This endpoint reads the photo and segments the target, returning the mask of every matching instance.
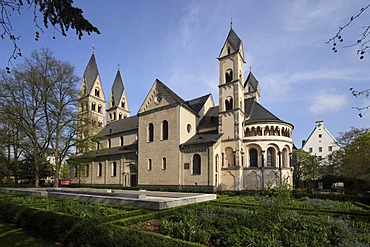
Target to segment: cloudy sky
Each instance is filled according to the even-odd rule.
[[[229,31],[231,17],[233,29],[243,41],[246,59],[245,72],[251,70],[260,83],[261,96],[260,103],[281,119],[291,123],[295,126],[293,137],[297,147],[301,148],[301,141],[307,138],[313,129],[317,120],[323,120],[328,130],[336,137],[339,132],[349,130],[349,126],[360,127],[370,127],[370,110],[362,112],[363,117],[359,119],[358,112],[351,107],[370,105],[370,98],[354,98],[348,88],[362,90],[370,87],[370,53],[361,61],[356,53],[356,47],[342,48],[356,40],[370,16],[370,9],[366,12],[347,29],[343,33],[344,42],[338,45],[338,51],[335,55],[325,41],[334,36],[339,26],[343,25],[364,6],[370,2],[366,0],[283,0],[279,1],[265,0],[134,0],[130,1],[114,0],[83,0],[75,1],[74,5],[83,9],[85,17],[98,27],[102,34],[84,35],[80,41],[71,29],[66,38],[56,32],[56,40],[52,38],[54,30],[48,29],[41,33],[39,41],[35,41],[35,30],[31,13],[13,14],[12,19],[15,34],[20,36],[19,45],[24,56],[29,56],[32,50],[49,47],[57,58],[69,62],[76,67],[76,75],[82,76],[94,47],[99,70],[104,86],[104,93],[107,98],[119,64],[124,82],[131,114],[135,115],[154,81],[158,78],[185,100],[212,93],[214,99],[218,99],[218,62],[217,58]],[[12,49],[11,43],[5,39],[0,41],[0,68],[5,68]],[[22,62],[21,58],[12,63]]]

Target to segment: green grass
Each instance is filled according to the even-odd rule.
[[[39,239],[21,230],[14,227],[12,227],[0,221],[0,245],[3,247],[27,247],[47,247],[56,246],[52,244]]]

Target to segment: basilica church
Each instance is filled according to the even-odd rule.
[[[89,150],[77,150],[77,157],[90,156],[91,161],[71,167],[71,182],[90,185],[117,185],[127,187],[142,187],[203,188],[218,190],[256,190],[284,183],[292,184],[292,175],[291,159],[293,144],[292,135],[293,125],[280,119],[260,104],[260,91],[259,82],[250,71],[245,78],[244,71],[245,58],[242,41],[231,27],[218,57],[219,63],[219,81],[215,83],[219,90],[219,97],[208,94],[188,100],[182,98],[157,78],[154,82],[136,115],[131,115],[124,84],[119,69],[112,85],[109,97],[105,96],[94,53],[90,59],[83,75],[79,96],[79,116],[89,116],[97,129],[94,134],[103,137]]]

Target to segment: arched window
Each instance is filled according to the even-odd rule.
[[[100,92],[99,88],[95,88],[95,95],[96,97],[100,97]]]
[[[149,123],[148,130],[148,142],[153,142],[154,140],[154,125],[151,123]]]
[[[226,159],[227,165],[228,167],[233,166],[234,166],[235,162],[235,158],[233,149],[231,147],[227,147],[225,150],[226,155]]]
[[[113,114],[109,113],[109,119],[112,120],[112,115]]]
[[[286,148],[285,147],[282,151],[282,167],[287,168],[289,167],[288,152]]]
[[[162,123],[162,140],[167,140],[168,138],[168,123],[165,119]]]
[[[151,171],[152,169],[152,161],[150,158],[148,161],[148,171]]]
[[[102,105],[98,105],[98,112],[101,113],[102,107]]]
[[[167,161],[165,157],[163,157],[162,162],[162,170],[166,170],[167,165]]]
[[[258,153],[256,149],[253,148],[249,150],[249,159],[250,165],[248,166],[253,167],[258,167]]]
[[[122,119],[122,113],[119,113],[119,119]]]
[[[201,173],[201,158],[199,154],[194,154],[193,159],[193,173],[191,174],[196,175],[200,175]]]
[[[125,102],[124,98],[121,102],[121,107],[124,108],[125,108]]]
[[[114,161],[112,164],[112,175],[114,178],[117,174],[117,163]]]
[[[226,83],[231,82],[233,79],[233,71],[230,69],[226,71],[225,75],[225,79]]]
[[[120,138],[120,146],[123,146],[124,144],[124,137],[122,135]]]
[[[116,120],[116,112],[114,112],[113,115],[113,120]]]
[[[232,97],[228,97],[227,99],[226,97],[225,104],[225,110],[229,110],[233,109],[233,99]]]
[[[275,156],[276,158],[275,149],[273,147],[269,147],[267,150],[267,167],[275,167],[276,165],[276,161]]]
[[[100,177],[102,176],[102,163],[99,163],[98,166],[97,176]]]
[[[96,103],[94,101],[92,104],[91,110],[92,108],[92,111],[96,111]]]
[[[108,148],[111,148],[111,139],[108,139]]]

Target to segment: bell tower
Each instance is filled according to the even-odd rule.
[[[231,26],[229,33],[218,57],[219,63],[219,133],[223,133],[222,138],[221,136],[224,145],[223,150],[226,162],[225,166],[242,166],[241,151],[243,135],[242,125],[244,118],[244,66],[245,61],[242,41],[241,41]]]
[[[120,72],[120,69],[118,69],[112,88],[110,94],[108,101],[107,118],[107,123],[121,119],[129,117],[130,113],[127,101],[126,93]]]
[[[104,127],[105,121],[105,102],[106,104],[103,88],[98,69],[94,53],[93,51],[87,66],[84,72],[80,89],[78,97],[78,117],[79,133],[78,138],[83,139],[89,139],[97,133]],[[91,150],[91,147],[86,147],[82,148],[78,148],[77,152],[80,153],[84,151],[83,149]]]

